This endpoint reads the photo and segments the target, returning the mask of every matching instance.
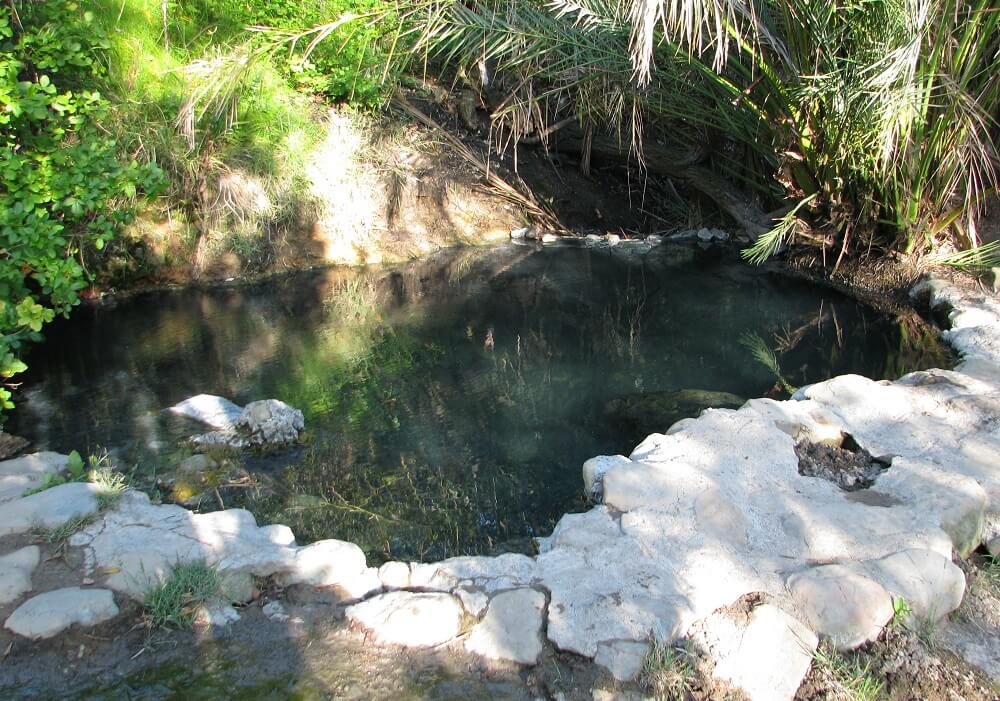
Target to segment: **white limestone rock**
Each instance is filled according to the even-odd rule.
[[[50,638],[65,630],[74,624],[89,627],[113,618],[119,611],[111,591],[104,589],[85,589],[77,587],[69,587],[39,594],[20,605],[10,616],[4,625],[7,629],[19,635],[33,639]]]
[[[643,663],[651,648],[650,644],[646,642],[625,640],[615,640],[599,643],[594,661],[608,670],[617,681],[626,682],[631,681],[637,677],[642,669]]]
[[[265,617],[275,622],[283,622],[288,621],[290,617],[285,611],[284,607],[280,601],[275,600],[269,602],[262,607],[262,612]]]
[[[746,621],[737,621],[721,611],[696,624],[692,637],[714,663],[713,676],[744,691],[751,701],[789,701],[793,699],[811,664],[818,640],[815,634],[799,621],[774,605],[764,604],[753,609]]]
[[[509,553],[495,557],[484,557],[468,556],[451,558],[428,567],[411,569],[411,584],[415,587],[421,587],[432,590],[447,591],[459,585],[474,586],[488,593],[512,588],[530,586],[536,579],[536,563],[532,558],[521,554]],[[430,571],[430,577],[425,576]]]
[[[602,500],[603,490],[603,479],[607,472],[618,466],[632,464],[629,459],[620,455],[613,456],[597,456],[584,462],[582,470],[584,493],[587,498],[597,503]]]
[[[410,569],[407,563],[391,561],[383,564],[378,570],[379,578],[383,587],[387,589],[404,589],[410,586]]]
[[[864,563],[865,572],[892,594],[905,600],[912,613],[918,620],[936,622],[940,620],[960,605],[964,596],[966,584],[964,572],[950,560],[937,553],[925,550],[906,550],[881,559]]]
[[[346,612],[347,618],[371,631],[380,642],[411,647],[425,647],[441,645],[455,638],[460,632],[463,615],[461,603],[452,595],[436,592],[426,592],[420,593],[396,591],[378,595],[347,608]]]
[[[881,585],[861,573],[858,567],[850,567],[843,565],[822,565],[794,575],[788,579],[788,588],[796,604],[801,611],[807,624],[820,635],[831,640],[838,650],[850,650],[876,638],[884,627],[892,618],[894,610],[891,596]]]
[[[46,476],[55,474],[66,468],[68,456],[53,452],[39,452],[13,459],[0,462],[0,504],[23,497],[27,491],[41,487]]]
[[[237,610],[226,602],[220,600],[207,603],[199,607],[195,614],[193,623],[197,626],[207,626],[224,627],[240,620],[240,616]]]
[[[242,509],[232,509],[198,515],[175,505],[153,505],[144,493],[130,491],[123,496],[117,508],[70,538],[70,545],[84,548],[86,569],[91,572],[97,569],[113,572],[106,585],[140,600],[150,588],[165,578],[177,563],[203,562],[214,567],[223,575],[242,572],[260,576],[268,576],[291,570],[295,567],[296,550],[290,529],[283,526],[258,527],[252,513]]]
[[[0,558],[0,606],[4,606],[16,600],[24,594],[32,589],[31,575],[38,564],[40,559],[40,551],[37,546],[31,545],[20,549]]]
[[[252,402],[246,405],[235,424],[237,430],[248,437],[251,446],[278,447],[297,442],[299,434],[304,428],[304,417],[302,412],[276,399],[269,399]]]
[[[62,525],[71,519],[96,513],[99,507],[97,496],[100,490],[98,486],[92,483],[72,482],[47,489],[41,492],[5,503],[0,510],[0,536],[26,532],[34,528],[52,529]]]
[[[527,665],[535,664],[542,649],[541,631],[544,621],[545,595],[535,589],[516,589],[497,594],[490,602],[484,617],[471,631],[465,644],[466,650],[490,659],[510,661]]]
[[[892,508],[901,511],[907,511],[911,520],[940,527],[948,536],[954,549],[964,558],[980,544],[988,499],[986,492],[974,478],[929,462],[900,457],[894,460],[891,467],[878,478],[875,489],[890,496],[900,503]]]
[[[334,587],[344,600],[360,599],[376,591],[381,591],[383,585],[377,569],[367,567],[364,553],[356,544],[330,539],[316,542],[296,550],[293,560],[277,578],[282,585],[303,584],[318,587]]]
[[[486,609],[489,603],[489,596],[483,592],[478,590],[464,587],[459,587],[452,592],[461,602],[466,612],[472,616],[478,618]]]
[[[206,394],[200,394],[187,399],[169,408],[172,413],[188,417],[222,431],[233,430],[244,409],[224,397]]]

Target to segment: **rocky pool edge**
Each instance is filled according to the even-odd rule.
[[[805,387],[789,401],[753,399],[737,410],[709,410],[646,439],[628,456],[599,456],[587,462],[584,487],[603,494],[603,503],[582,514],[565,514],[536,556],[458,557],[433,564],[392,562],[371,569],[357,545],[330,539],[299,548],[286,525],[258,526],[251,513],[237,509],[198,515],[174,505],[155,505],[141,492],[131,492],[68,540],[85,552],[81,586],[34,594],[7,617],[6,628],[29,638],[52,637],[72,625],[90,626],[118,614],[111,591],[139,600],[178,563],[204,561],[221,572],[227,595],[201,612],[206,622],[222,626],[240,616],[232,604],[250,600],[254,577],[272,577],[282,584],[334,588],[349,605],[346,616],[384,642],[423,648],[460,642],[471,654],[530,666],[548,644],[593,659],[620,680],[634,679],[653,641],[693,640],[714,664],[714,676],[756,699],[791,699],[808,670],[820,637],[848,650],[875,638],[897,613],[895,601],[904,600],[915,622],[941,619],[962,602],[966,578],[953,560],[984,544],[996,555],[1000,550],[1000,305],[994,296],[930,277],[919,282],[910,295],[947,315],[950,328],[942,335],[963,358],[954,370],[922,370],[889,383],[848,375]],[[64,456],[44,452],[0,464],[0,535],[21,533],[99,512],[97,489],[87,484],[66,484],[23,498],[24,487],[65,465]],[[861,499],[828,482],[798,474],[795,444],[803,440],[840,446],[846,436],[890,466]],[[0,607],[28,595],[38,554],[28,546],[0,556]]]

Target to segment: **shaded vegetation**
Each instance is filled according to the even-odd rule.
[[[470,75],[478,74],[499,97],[492,108],[494,124],[510,142],[546,134],[556,125],[596,129],[631,142],[641,156],[646,139],[672,142],[676,160],[703,165],[750,190],[774,215],[760,217],[749,200],[742,224],[763,240],[751,255],[764,258],[794,236],[810,240],[840,258],[848,248],[897,247],[908,250],[933,246],[947,234],[962,249],[979,245],[974,219],[987,193],[996,186],[996,116],[1000,98],[1000,16],[988,0],[966,3],[953,0],[877,0],[833,2],[806,0],[739,0],[518,2],[443,0],[405,3],[402,15],[417,52]],[[688,167],[677,173],[718,201],[719,181]]]

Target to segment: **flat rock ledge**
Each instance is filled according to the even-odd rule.
[[[710,659],[715,676],[743,690],[754,701],[792,699],[822,638],[848,650],[877,636],[893,615],[893,597],[905,598],[913,622],[939,620],[957,607],[964,594],[965,576],[952,559],[1000,537],[1000,302],[966,293],[934,279],[916,286],[914,293],[951,320],[946,337],[963,357],[957,369],[914,372],[892,382],[845,375],[804,388],[788,401],[753,399],[738,409],[711,409],[644,440],[629,456],[599,457],[584,466],[586,495],[604,500],[587,512],[563,516],[550,536],[539,540],[538,556],[457,557],[433,564],[393,562],[371,569],[355,544],[329,540],[299,548],[287,526],[258,526],[251,513],[237,509],[197,515],[177,506],[151,504],[143,493],[127,492],[117,507],[69,539],[84,550],[87,576],[111,573],[100,585],[138,599],[179,562],[205,561],[223,572],[235,602],[249,597],[251,576],[275,576],[280,583],[334,588],[349,605],[347,617],[385,643],[424,647],[463,642],[477,656],[532,665],[546,644],[593,659],[620,680],[634,679],[651,644],[690,640]],[[855,444],[888,465],[868,488],[847,493],[826,480],[799,474],[795,443],[805,440],[832,446]],[[8,501],[0,511],[0,535],[55,519],[33,499],[44,497],[53,514],[65,499],[78,505],[58,512],[62,516],[91,508],[86,494],[69,493],[66,486]],[[233,408],[216,404],[213,422],[235,421]],[[734,603],[759,602],[734,616]],[[1000,668],[1000,660],[990,658],[973,663]],[[7,628],[20,627],[12,614]]]
[[[68,587],[47,592],[35,596],[19,606],[6,621],[5,627],[16,634],[33,639],[50,638],[76,624],[89,627],[110,619],[118,615],[119,611],[111,591],[104,589],[85,589],[78,587]]]

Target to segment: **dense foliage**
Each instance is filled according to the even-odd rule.
[[[388,30],[388,24],[383,20],[381,24],[351,23],[336,30],[304,60],[296,60],[294,54],[285,53],[277,57],[278,64],[298,89],[319,94],[334,100],[347,100],[356,104],[376,106],[383,99],[379,43]],[[362,15],[381,9],[385,3],[380,0],[275,0],[248,2],[241,0],[203,0],[196,2],[180,2],[177,9],[190,17],[188,24],[196,28],[217,27],[224,36],[238,37],[249,26],[295,31],[333,21],[345,15]]]
[[[105,71],[101,59],[107,39],[94,25],[93,15],[68,0],[53,1],[0,8],[0,246],[0,375],[5,380],[26,368],[14,354],[23,341],[37,339],[42,326],[77,303],[79,291],[87,285],[88,275],[83,262],[88,249],[102,249],[122,225],[134,217],[137,195],[155,191],[159,184],[159,170],[121,157],[115,142],[100,128],[109,102],[94,88]],[[0,408],[11,407],[9,390],[0,387]]]
[[[784,218],[749,254],[756,261],[768,256],[794,233],[809,233],[814,241],[838,256],[849,247],[932,248],[946,237],[959,248],[978,245],[974,216],[984,197],[997,183],[996,120],[1000,103],[1000,16],[991,0],[691,0],[527,0],[516,4],[497,0],[413,0],[401,12],[421,53],[474,76],[476,66],[486,66],[503,99],[495,113],[499,127],[509,129],[514,141],[570,117],[633,143],[641,153],[643,141],[666,140],[754,194],[761,204]]]

